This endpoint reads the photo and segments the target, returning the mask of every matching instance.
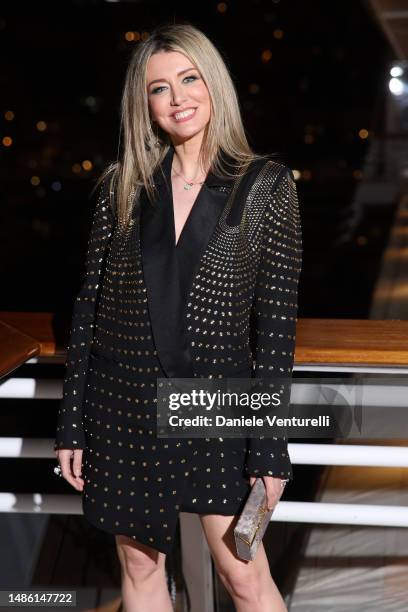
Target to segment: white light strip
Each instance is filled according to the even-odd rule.
[[[0,458],[8,458],[12,457],[17,458],[31,458],[35,459],[56,458],[56,455],[53,449],[54,440],[49,438],[31,438],[9,437],[0,437]]]
[[[400,374],[408,373],[408,366],[393,366],[357,365],[351,365],[321,364],[311,363],[309,364],[304,364],[294,365],[294,370],[298,371],[349,372],[369,373]],[[26,361],[24,365],[47,364],[60,364],[65,365],[66,361],[66,356],[62,354],[57,356],[40,356],[34,357]]]
[[[401,384],[355,384],[354,379],[346,379],[342,382],[332,382],[328,379],[322,379],[317,383],[307,383],[293,378],[291,388],[291,403],[302,405],[342,405],[346,403],[351,406],[357,404],[363,407],[377,406],[398,407],[408,407],[407,394],[408,383],[401,379]],[[62,396],[62,381],[57,379],[11,378],[0,384],[0,399],[55,399],[60,400]],[[328,389],[335,391],[337,396],[331,397],[329,403],[325,396]]]
[[[65,365],[66,361],[66,354],[58,354],[60,355],[40,356],[33,357],[26,361],[24,365],[47,364],[61,364]]]
[[[358,525],[393,527],[408,527],[408,508],[399,506],[344,504],[313,502],[289,502],[281,501],[277,506],[272,516],[272,521],[281,522],[289,522]],[[57,495],[36,493],[30,494],[17,494],[6,492],[0,492],[0,512],[60,514],[69,514],[82,515],[81,494]]]
[[[288,450],[292,464],[315,465],[346,465],[376,467],[386,467],[403,468],[408,467],[408,447],[394,446],[364,445],[338,444],[288,443]],[[0,437],[0,458],[31,458],[42,459],[57,458],[53,449],[54,440],[49,438],[33,439],[10,437]]]
[[[289,443],[288,448],[291,462],[295,464],[312,465],[337,465],[354,466],[408,468],[408,446],[406,447],[367,445],[335,444]]]
[[[77,495],[71,494],[66,495],[58,494],[44,494],[38,493],[22,494],[7,492],[0,492],[0,512],[33,513],[58,514],[82,514],[81,494],[79,492]]]
[[[396,506],[357,504],[344,504],[317,502],[287,502],[283,501],[278,503],[271,520],[279,522],[294,522],[320,524],[337,524],[394,527],[408,527],[408,507]]]
[[[15,378],[9,378],[0,384],[0,399],[61,399],[62,395],[62,380],[57,379]]]
[[[21,398],[32,398],[36,397],[35,393],[36,385],[36,378],[9,378],[1,384],[0,389],[0,399]]]

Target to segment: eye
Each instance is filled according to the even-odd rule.
[[[157,87],[156,87],[151,90],[151,94],[155,94],[160,93],[160,89],[161,90],[167,86],[159,86]],[[199,77],[196,75],[187,75],[189,76],[184,77],[183,81],[186,81],[186,79],[192,79],[192,81],[188,81],[188,82],[192,82],[198,79]]]
[[[154,88],[151,90],[151,94],[155,94],[159,92],[159,89],[160,91],[163,87],[164,86],[161,86]]]

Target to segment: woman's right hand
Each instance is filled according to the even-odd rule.
[[[81,478],[83,449],[59,449],[55,451],[62,472],[62,476],[78,491],[82,491],[84,487],[84,480]]]

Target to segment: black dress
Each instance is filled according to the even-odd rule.
[[[59,409],[55,448],[82,448],[84,488],[82,496],[84,514],[88,521],[106,532],[127,535],[166,554],[172,549],[179,511],[231,515],[240,513],[250,488],[248,475],[270,475],[293,478],[286,438],[156,438],[156,379],[162,377],[210,378],[288,375],[293,367],[297,313],[297,288],[301,265],[301,226],[294,178],[290,168],[274,161],[256,161],[250,166],[233,201],[229,196],[233,181],[209,173],[199,193],[176,246],[170,174],[174,148],[170,147],[162,164],[163,175],[157,170],[154,179],[159,191],[153,207],[143,191],[128,228],[117,224],[111,206],[107,181],[102,185],[95,211],[89,242],[84,279],[74,307],[62,399]]]

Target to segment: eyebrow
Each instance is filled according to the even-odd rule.
[[[193,70],[195,69],[193,66],[186,69],[182,70],[177,73],[177,76],[179,76],[191,70]],[[156,79],[152,81],[148,84],[148,88],[149,87],[154,83],[158,82],[162,82],[166,80],[165,78],[160,78],[162,79]]]

